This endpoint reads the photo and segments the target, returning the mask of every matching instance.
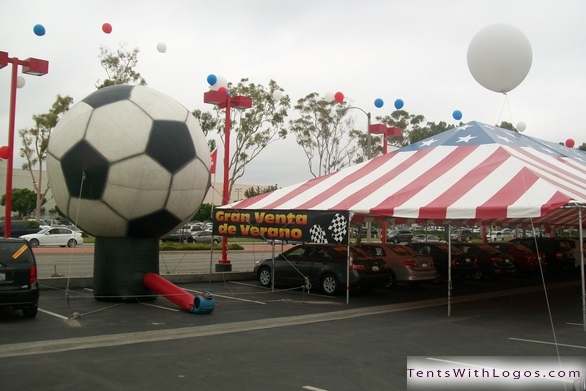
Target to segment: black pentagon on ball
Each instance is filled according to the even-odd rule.
[[[101,199],[106,186],[109,169],[109,164],[106,158],[98,152],[86,141],[83,140],[76,144],[67,152],[63,156],[61,160],[61,167],[70,197],[81,197],[82,199],[97,200]]]
[[[117,85],[102,88],[84,98],[82,101],[89,105],[93,108],[96,109],[103,106],[120,101],[128,100],[134,87],[129,85]]]
[[[180,224],[181,220],[166,210],[161,210],[139,218],[129,220],[126,237],[146,238],[161,237],[165,235]]]
[[[188,128],[185,122],[174,121],[170,120],[154,120],[151,130],[145,153],[166,168],[169,172],[174,173],[196,157],[195,148]]]

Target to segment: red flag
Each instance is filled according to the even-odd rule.
[[[217,148],[216,147],[211,153],[210,157],[211,161],[211,165],[210,172],[211,174],[215,175],[216,171],[217,150]]]

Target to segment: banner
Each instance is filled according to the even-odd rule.
[[[316,211],[310,210],[306,211],[296,210],[252,210],[238,211],[231,209],[216,209],[213,216],[213,233],[219,235],[270,240],[282,240],[290,242],[323,243],[348,243],[349,238],[348,233],[349,211]]]

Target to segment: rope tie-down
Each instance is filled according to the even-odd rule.
[[[144,285],[153,291],[161,295],[184,310],[191,313],[198,314],[210,314],[215,308],[215,300],[212,294],[206,291],[199,295],[195,296],[189,293],[155,273],[148,273],[144,275],[143,280]]]

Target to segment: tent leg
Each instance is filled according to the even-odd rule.
[[[447,237],[448,235],[448,292],[447,296],[448,306],[448,317],[452,316],[451,315],[451,305],[452,285],[451,264],[451,224],[448,224]]]
[[[579,243],[577,244],[581,246],[580,256],[581,260],[580,265],[581,280],[582,298],[583,327],[583,331],[586,332],[586,291],[584,263],[584,254],[583,239],[582,216],[582,208],[578,206],[578,210],[579,238]]]

